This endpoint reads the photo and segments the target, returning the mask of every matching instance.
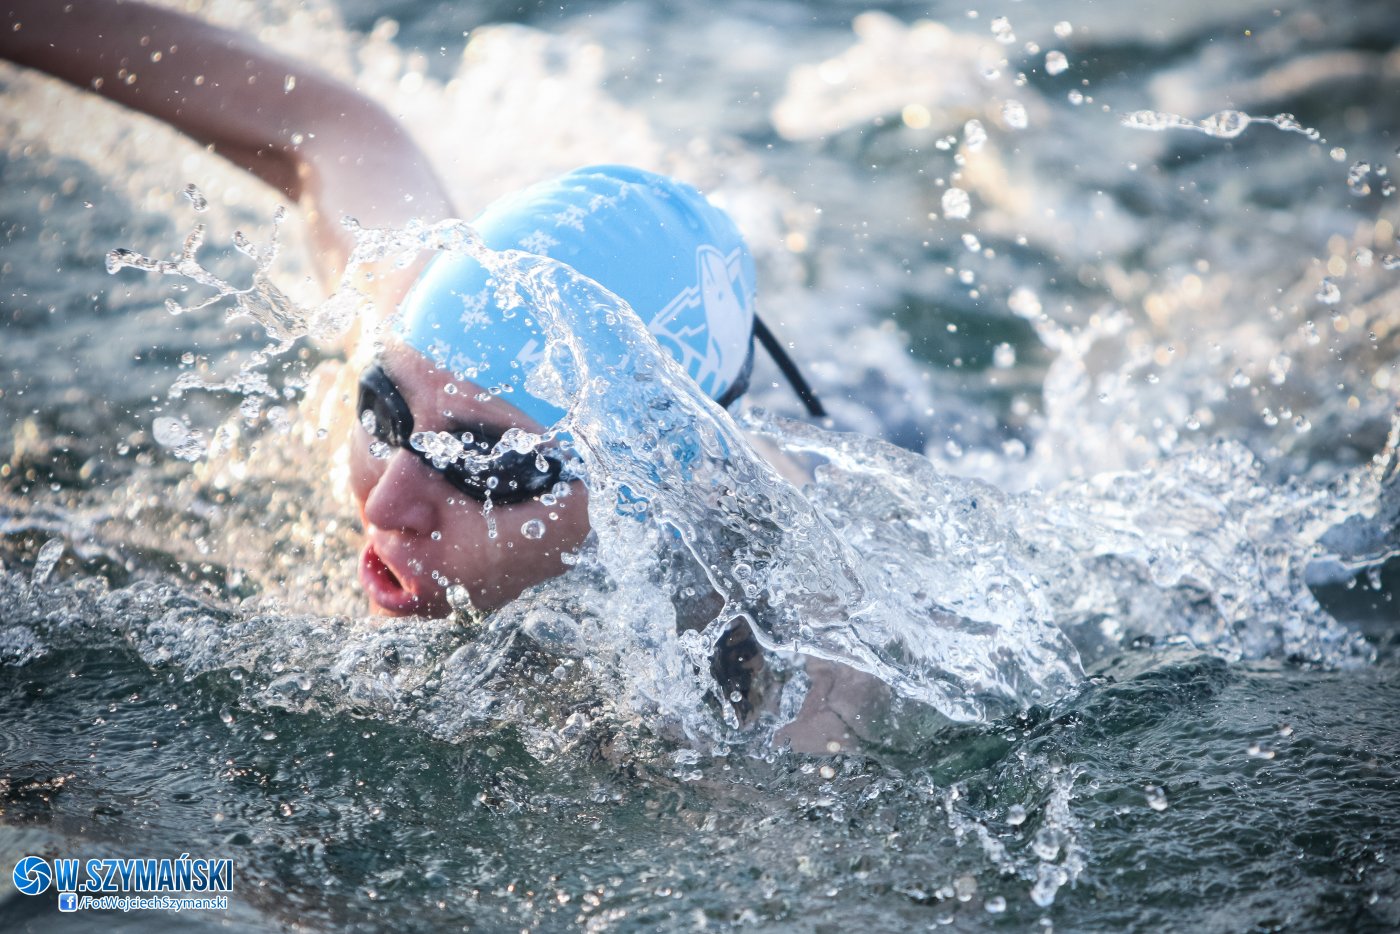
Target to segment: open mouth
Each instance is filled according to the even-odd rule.
[[[411,613],[417,609],[420,600],[400,576],[381,557],[372,543],[366,543],[362,553],[359,568],[359,578],[371,600],[377,607],[393,615],[403,615]]]

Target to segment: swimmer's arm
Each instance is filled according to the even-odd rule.
[[[455,215],[449,198],[422,151],[386,110],[359,92],[318,71],[264,47],[251,38],[169,10],[118,0],[0,0],[0,57],[43,72],[164,121],[284,193],[304,209],[315,241],[318,269],[326,285],[336,282],[355,243],[340,221],[348,214],[367,226],[397,226],[416,216],[432,220]]]

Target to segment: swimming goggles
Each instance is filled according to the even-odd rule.
[[[376,441],[411,452],[437,473],[454,488],[477,501],[505,505],[523,502],[550,492],[558,482],[570,479],[562,452],[551,448],[523,453],[511,450],[493,453],[501,438],[485,430],[452,436],[462,444],[462,451],[455,456],[432,452],[422,445],[414,446],[414,420],[409,406],[387,373],[376,363],[366,368],[360,376],[357,412],[361,425]]]

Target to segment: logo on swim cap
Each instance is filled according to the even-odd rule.
[[[695,251],[696,275],[695,284],[687,287],[648,322],[648,330],[708,395],[718,397],[728,385],[721,383],[732,369],[725,364],[737,354],[747,355],[754,314],[745,297],[750,294],[745,284],[741,249],[735,248],[727,257],[712,245],[704,244]]]

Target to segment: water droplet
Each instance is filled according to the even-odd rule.
[[[1364,268],[1372,266],[1374,253],[1368,248],[1361,247],[1354,251],[1353,258],[1357,265]]]
[[[63,553],[65,547],[62,539],[55,538],[47,541],[38,551],[30,582],[32,587],[40,587],[46,584]]]
[[[953,884],[954,894],[959,901],[964,902],[970,901],[973,896],[977,893],[978,885],[976,878],[969,874],[965,874],[958,877]]]
[[[436,541],[440,541],[442,538],[442,533],[437,530],[433,530],[430,534],[431,540]]]
[[[289,93],[295,89],[296,85],[296,80],[295,76],[290,74],[285,77],[284,84],[284,93]]]
[[[1333,280],[1329,277],[1325,277],[1322,281],[1315,295],[1316,300],[1325,305],[1335,305],[1340,301],[1342,296],[1340,290]]]
[[[1081,105],[1085,99],[1083,93],[1076,89],[1072,89],[1067,94],[1067,98],[1070,103],[1075,106]]]
[[[1209,135],[1219,138],[1231,139],[1239,136],[1247,129],[1251,121],[1249,115],[1241,111],[1235,110],[1224,110],[1215,113],[1200,122],[1200,128]]]
[[[993,366],[999,369],[1009,369],[1015,366],[1017,358],[1016,350],[1011,344],[1002,342],[996,345],[993,351]]]
[[[1010,826],[1019,826],[1023,824],[1028,816],[1026,810],[1021,804],[1011,805],[1007,812],[1006,822]]]
[[[1254,742],[1249,745],[1247,749],[1247,755],[1251,758],[1267,760],[1272,760],[1276,756],[1276,751],[1258,742]]]
[[[1053,30],[1056,36],[1063,39],[1069,37],[1073,32],[1073,27],[1071,23],[1067,21],[1059,21],[1054,25]]]
[[[1042,312],[1042,306],[1037,294],[1032,290],[1024,286],[1020,286],[1013,291],[1008,299],[1008,308],[1014,313],[1024,318],[1031,319],[1038,318]]]
[[[970,233],[963,233],[961,239],[965,248],[972,252],[978,252],[981,248],[980,242],[976,236]]]
[[[1166,794],[1162,787],[1154,785],[1147,785],[1144,790],[1148,806],[1155,811],[1161,812],[1166,810],[1168,806]]]
[[[1004,913],[1007,906],[1004,896],[995,896],[986,900],[984,907],[988,913],[997,914]]]
[[[968,193],[959,187],[951,187],[942,194],[941,205],[945,217],[956,219],[964,219],[969,216],[971,205]]]
[[[1236,369],[1230,381],[1230,385],[1234,388],[1247,388],[1251,383],[1250,377],[1244,373],[1242,369]]]
[[[183,190],[183,195],[189,200],[192,205],[193,209],[196,213],[202,213],[208,210],[208,204],[207,200],[196,186],[192,183],[187,185]]]
[[[522,524],[520,531],[524,538],[532,540],[538,540],[544,537],[546,530],[545,524],[542,520],[536,519],[531,519]]]
[[[971,152],[979,151],[987,141],[987,135],[984,127],[980,120],[970,119],[965,124],[963,130],[963,144],[966,149]]]
[[[1341,162],[1345,161],[1347,157],[1346,150],[1341,147],[1335,147],[1329,151],[1330,157],[1337,162]]]
[[[1367,178],[1371,172],[1371,165],[1367,162],[1362,160],[1354,163],[1349,168],[1346,182],[1349,189],[1352,194],[1359,197],[1368,195],[1372,192]]]
[[[228,707],[223,707],[219,712],[220,719],[224,724],[229,725],[233,723],[235,719],[233,714]]]
[[[1022,103],[1014,99],[1008,99],[1002,106],[1002,117],[1007,126],[1017,130],[1026,128],[1028,124],[1027,111]]]
[[[189,432],[185,425],[177,419],[169,417],[158,417],[153,421],[152,432],[155,442],[163,447],[175,448],[185,443],[189,437]]]
[[[836,777],[836,769],[829,765],[823,765],[819,770],[820,777],[826,780],[830,780]]]
[[[1057,50],[1052,50],[1046,53],[1045,62],[1045,69],[1048,74],[1054,76],[1064,73],[1070,67],[1066,56],[1061,52]]]

